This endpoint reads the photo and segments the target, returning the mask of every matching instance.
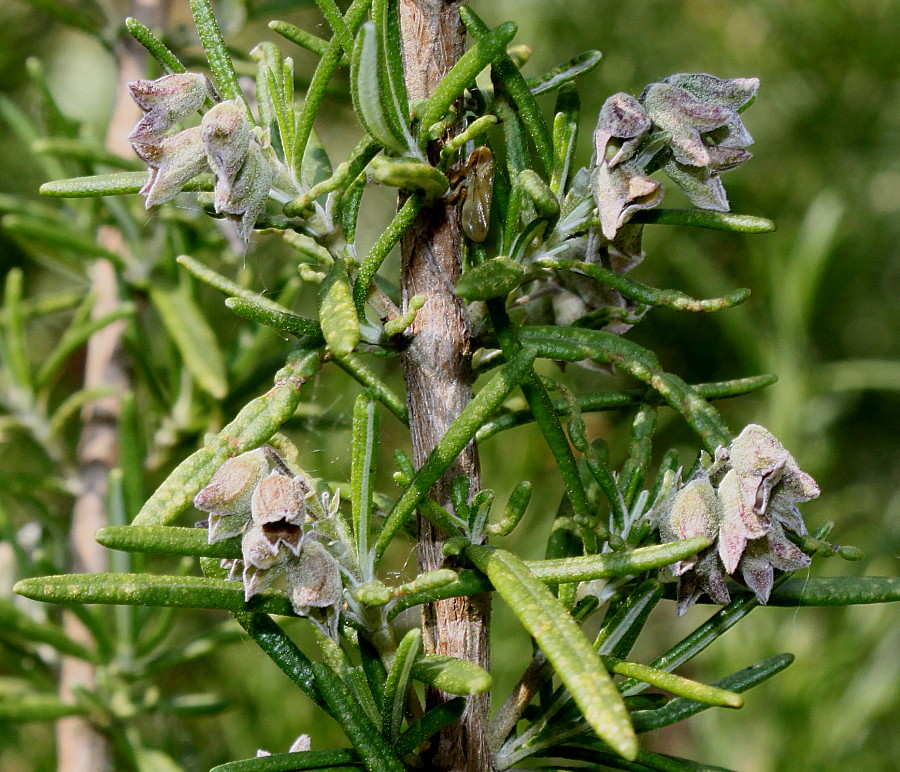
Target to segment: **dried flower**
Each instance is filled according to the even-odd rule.
[[[242,532],[249,518],[253,493],[259,483],[270,471],[264,451],[256,449],[227,460],[217,471],[208,484],[194,497],[194,504],[197,508],[209,513],[209,544],[238,535]]]
[[[601,109],[594,137],[597,166],[603,163],[615,168],[620,162],[629,160],[634,154],[638,146],[651,127],[651,121],[646,111],[639,101],[630,95],[623,93],[617,93],[607,99]]]
[[[250,142],[247,155],[233,183],[229,185],[221,184],[217,178],[215,204],[216,210],[227,214],[236,224],[239,235],[244,241],[248,241],[258,218],[264,209],[272,185],[274,173],[257,142]]]
[[[278,470],[273,470],[270,475],[259,482],[252,496],[251,507],[253,526],[259,529],[271,545],[273,553],[277,553],[281,545],[286,546],[294,555],[298,554],[303,533],[302,528],[307,516],[307,508],[305,500],[308,489],[299,477],[288,477]]]
[[[216,177],[217,190],[221,185],[225,192],[230,192],[231,186],[249,151],[250,135],[250,127],[236,103],[231,100],[216,105],[205,114],[201,123],[202,135],[209,165]]]
[[[715,488],[704,472],[670,497],[659,513],[659,529],[662,540],[669,541],[701,534],[717,541],[694,558],[671,566],[672,574],[680,576],[678,613],[683,613],[704,591],[717,602],[727,603],[726,574],[741,579],[763,603],[767,602],[774,582],[774,570],[795,571],[810,565],[810,558],[787,537],[786,530],[802,535],[806,529],[796,504],[819,496],[819,490],[814,480],[799,468],[794,458],[768,430],[752,423],[746,427],[727,449],[717,455],[723,475]]]
[[[179,193],[188,181],[208,168],[205,149],[199,126],[181,132],[154,144],[133,143],[134,151],[150,168],[149,180],[139,192],[146,196],[145,207],[149,208],[172,199]]]
[[[662,169],[688,196],[697,207],[727,212],[729,203],[718,173],[732,169],[748,160],[752,155],[745,149],[754,142],[737,112],[753,100],[759,85],[758,79],[721,79],[705,74],[679,74],[647,87],[640,99],[655,127],[670,133],[668,157],[663,158]]]
[[[134,100],[146,113],[129,135],[128,140],[141,144],[152,144],[162,141],[167,133],[173,126],[201,108],[207,98],[217,98],[212,85],[205,75],[193,73],[178,73],[165,76],[153,81],[141,80],[130,82],[127,86]]]
[[[307,615],[311,607],[324,608],[335,606],[342,597],[342,583],[338,561],[325,549],[321,543],[313,539],[306,539],[303,544],[299,556],[290,562],[287,568],[287,580],[288,594],[295,611],[302,616]]]

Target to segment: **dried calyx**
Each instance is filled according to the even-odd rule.
[[[128,136],[136,153],[150,167],[149,179],[141,190],[147,208],[169,201],[181,191],[189,180],[209,170],[215,175],[214,210],[234,220],[240,237],[248,241],[254,225],[265,207],[273,182],[274,172],[264,152],[262,135],[254,132],[240,107],[234,101],[220,101],[210,81],[203,75],[192,73],[166,75],[154,81],[140,80],[127,84],[131,95],[146,114]],[[217,102],[203,117],[200,126],[177,131],[178,124],[203,107],[208,99]]]
[[[269,448],[251,451],[226,461],[194,499],[195,506],[209,514],[209,543],[241,535],[241,565],[231,565],[232,573],[240,571],[247,600],[271,586],[275,580],[284,577],[287,595],[299,616],[307,616],[311,608],[326,609],[334,622],[343,594],[340,564],[329,550],[330,540],[316,525],[333,513],[334,508],[316,500],[312,480],[303,473],[293,475],[283,460]]]
[[[731,600],[725,577],[730,576],[749,587],[763,604],[767,602],[774,582],[774,570],[795,571],[810,565],[810,558],[787,536],[788,531],[802,537],[807,531],[796,504],[816,498],[820,490],[811,476],[801,470],[793,457],[769,431],[753,423],[746,427],[727,449],[720,449],[719,460],[713,469],[714,478],[703,471],[669,497],[659,509],[658,526],[663,542],[703,535],[714,542],[706,551],[670,567],[672,574],[679,577],[679,614],[683,614],[704,593],[717,603],[726,604]]]

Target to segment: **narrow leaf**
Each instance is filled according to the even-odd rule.
[[[62,653],[91,662],[96,661],[96,655],[81,644],[70,638],[61,627],[54,623],[37,621],[17,609],[11,602],[0,599],[0,637],[17,636],[36,643],[47,644]]]
[[[280,593],[261,593],[246,604],[242,585],[236,582],[205,577],[134,574],[99,573],[36,577],[22,580],[15,585],[14,591],[25,597],[44,602],[66,604],[93,603],[188,608],[204,608],[237,611],[253,610],[294,617],[294,612],[288,600]]]
[[[772,606],[842,606],[900,601],[900,577],[828,577],[826,578],[794,578],[788,579],[774,590],[766,604]]]
[[[474,436],[478,428],[498,407],[531,370],[534,354],[531,349],[525,349],[508,363],[468,404],[449,428],[417,472],[412,482],[397,501],[386,519],[376,544],[376,564],[395,535],[435,483]]]
[[[209,0],[190,0],[190,6],[198,33],[213,75],[219,88],[222,97],[226,100],[237,100],[243,107],[247,120],[254,124],[253,117],[245,98],[241,91],[236,73]]]
[[[604,656],[603,661],[612,673],[640,680],[676,695],[698,701],[711,706],[727,707],[737,709],[742,707],[744,703],[743,698],[731,690],[726,690],[685,679],[679,676],[644,665],[625,661],[609,656]]]
[[[252,300],[241,297],[230,297],[225,302],[226,307],[241,318],[259,323],[288,334],[307,339],[307,343],[313,344],[324,341],[322,331],[317,323],[309,319],[281,310],[275,310],[268,304],[259,303],[260,299]]]
[[[433,654],[424,654],[417,659],[412,669],[412,677],[433,687],[452,694],[465,696],[483,693],[491,688],[492,682],[491,675],[476,663],[449,656]]]
[[[276,754],[226,763],[213,767],[210,772],[294,772],[298,770],[313,770],[356,769],[359,758],[359,754],[352,750],[336,749],[332,750],[311,751]]]
[[[126,27],[131,35],[144,47],[163,69],[168,74],[187,72],[185,67],[177,58],[152,31],[136,19],[130,17],[125,20]]]
[[[208,536],[206,528],[195,528],[168,526],[112,526],[99,529],[95,534],[95,540],[106,548],[130,552],[230,559],[241,558],[240,538],[237,537],[212,544],[208,544]]]
[[[278,20],[269,21],[269,28],[304,49],[321,57],[326,53],[329,45],[329,41],[312,34],[287,22]],[[349,63],[348,59],[345,63]]]
[[[229,393],[224,360],[216,336],[194,299],[182,287],[170,288],[156,285],[150,287],[150,298],[159,315],[164,326],[180,352],[184,366],[202,389],[216,399],[222,399]]]
[[[292,356],[287,365],[277,373],[275,386],[265,394],[247,404],[233,421],[210,439],[205,445],[182,462],[148,500],[134,521],[134,525],[165,525],[174,521],[191,504],[194,497],[208,482],[226,459],[255,448],[268,440],[294,413],[300,401],[300,388],[307,379],[313,376],[321,365],[320,352],[301,350]]]
[[[663,290],[640,283],[601,266],[568,259],[545,258],[535,261],[535,265],[545,268],[572,271],[594,279],[614,289],[626,297],[646,305],[655,306],[665,306],[678,310],[696,312],[713,312],[733,307],[742,303],[750,296],[750,290],[746,289],[735,290],[724,297],[701,300],[695,299],[677,290]]]
[[[358,562],[362,566],[368,566],[370,520],[372,513],[377,455],[379,444],[379,416],[374,400],[367,395],[359,395],[354,406],[351,445],[351,497],[353,524],[355,532]]]
[[[48,182],[40,186],[40,195],[70,198],[81,198],[137,194],[147,181],[147,174],[143,172],[123,172],[120,173],[73,178]],[[213,187],[212,175],[204,174],[194,178],[186,183],[182,190],[187,192],[212,191]]]
[[[698,209],[683,210],[677,209],[656,209],[637,211],[629,221],[634,224],[651,224],[682,225],[750,234],[766,233],[773,232],[776,228],[775,223],[768,219],[754,216]]]
[[[336,261],[322,285],[319,292],[319,321],[329,350],[338,358],[351,354],[360,340],[360,329],[347,274],[346,266],[343,261]]]
[[[622,698],[603,664],[577,624],[547,587],[532,575],[524,563],[507,551],[484,546],[469,545],[465,553],[491,580],[495,587],[543,651],[594,731],[620,755],[627,759],[635,760],[638,750],[637,742]]]
[[[503,257],[499,257],[487,261],[462,274],[456,284],[454,290],[459,297],[466,301],[487,300],[493,298],[504,298],[524,280],[526,271],[519,263]]]
[[[694,555],[709,546],[709,539],[700,536],[679,541],[628,551],[606,553],[599,555],[587,555],[556,560],[528,561],[527,565],[533,576],[543,581],[555,583],[587,581],[598,578],[607,578],[641,573],[645,571],[657,569]]]
[[[404,772],[405,767],[395,753],[391,745],[369,720],[362,708],[354,699],[338,676],[328,667],[319,663],[313,663],[312,667],[315,674],[317,686],[325,700],[333,717],[338,721],[348,738],[356,749],[366,768],[372,772]]]
[[[632,715],[635,729],[638,733],[652,731],[685,719],[711,707],[709,704],[686,698],[680,698],[669,701],[664,707],[653,710],[640,711]],[[794,660],[794,655],[787,653],[766,659],[716,682],[715,687],[738,693],[742,693],[770,678],[788,667]]]
[[[382,732],[394,743],[398,738],[405,713],[409,683],[413,667],[422,647],[422,634],[420,628],[412,628],[400,641],[384,686],[382,708]]]
[[[559,88],[564,84],[570,82],[580,75],[588,73],[598,65],[602,57],[602,53],[597,50],[589,50],[578,55],[538,77],[534,78],[529,78],[526,82],[532,94],[537,95],[550,92]]]
[[[416,152],[416,148],[410,148],[404,135],[396,130],[400,119],[396,116],[389,116],[384,97],[382,90],[382,84],[379,70],[383,65],[376,25],[372,22],[366,22],[358,33],[351,59],[351,92],[355,109],[360,120],[367,132],[386,148],[400,155],[409,155]]]
[[[454,102],[464,90],[474,83],[477,75],[487,66],[505,55],[505,48],[517,33],[517,26],[511,22],[507,22],[488,32],[476,36],[476,43],[464,53],[434,90],[420,113],[420,138],[434,124],[441,120]]]

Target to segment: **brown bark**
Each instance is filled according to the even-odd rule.
[[[119,397],[107,397],[87,404],[82,412],[82,430],[77,453],[80,491],[74,503],[69,537],[72,572],[100,573],[108,570],[107,551],[94,540],[96,529],[107,525],[106,502],[108,474],[118,460]],[[112,768],[111,750],[106,736],[83,717],[68,717],[57,722],[57,769],[61,772],[101,772]],[[125,85],[129,81],[143,77],[145,56],[142,46],[127,38],[118,44],[116,55],[119,70],[115,105],[107,135],[107,148],[127,157],[133,152],[125,137],[140,117],[140,111],[129,97]],[[120,321],[106,327],[91,337],[87,345],[83,388],[113,387],[120,393],[129,387],[129,379],[121,342],[125,322]],[[121,303],[115,269],[109,261],[97,260],[89,271],[92,292],[98,297],[91,315],[96,318],[112,311]],[[64,657],[61,662],[59,685],[60,695],[65,701],[73,700],[75,688],[92,689],[96,683],[94,666],[76,658]],[[167,14],[168,0],[133,0],[122,4],[123,17],[130,14],[152,28],[161,26]],[[120,232],[105,225],[98,234],[98,243],[112,252],[121,253],[125,247]],[[91,636],[78,619],[67,613],[63,619],[64,628],[71,637],[89,646]]]
[[[442,200],[424,210],[402,240],[402,282],[404,309],[410,297],[418,294],[428,297],[411,330],[412,340],[403,358],[414,460],[419,467],[471,398],[471,335],[466,310],[452,290],[461,270],[462,238],[457,206]],[[461,3],[442,0],[403,0],[399,3],[407,87],[411,100],[426,98],[464,51],[465,33],[457,12]],[[423,607],[424,650],[469,660],[489,670],[489,595],[450,599]],[[435,769],[483,771],[491,768],[486,732],[490,695],[484,694],[469,698],[469,705],[461,721],[439,734],[432,762]],[[453,478],[462,474],[471,480],[473,494],[481,485],[477,452],[474,445],[468,446],[432,490],[433,498],[446,507],[450,505],[450,485]],[[435,570],[447,564],[442,553],[443,536],[428,522],[420,518],[418,562],[420,571]],[[453,696],[431,689],[427,700],[430,707]]]

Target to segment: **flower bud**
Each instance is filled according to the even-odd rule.
[[[179,193],[188,181],[208,168],[200,127],[195,127],[181,132],[156,144],[143,144],[136,142],[132,145],[136,153],[150,168],[149,180],[139,192],[146,196],[145,205],[147,209],[172,199]]]
[[[321,543],[312,539],[307,539],[303,544],[298,558],[290,562],[287,571],[287,582],[288,594],[295,611],[302,616],[306,615],[310,607],[324,608],[336,605],[342,597],[342,585],[339,565],[336,560]]]
[[[145,80],[134,81],[126,84],[134,100],[146,113],[127,138],[134,143],[149,144],[161,141],[170,128],[200,108],[208,98],[217,98],[212,85],[205,75],[193,73],[178,73],[165,76],[153,81]]]
[[[217,183],[229,190],[248,153],[250,138],[250,128],[241,111],[234,101],[226,101],[216,105],[205,114],[201,123],[202,135],[207,155],[208,162],[217,179]]]

